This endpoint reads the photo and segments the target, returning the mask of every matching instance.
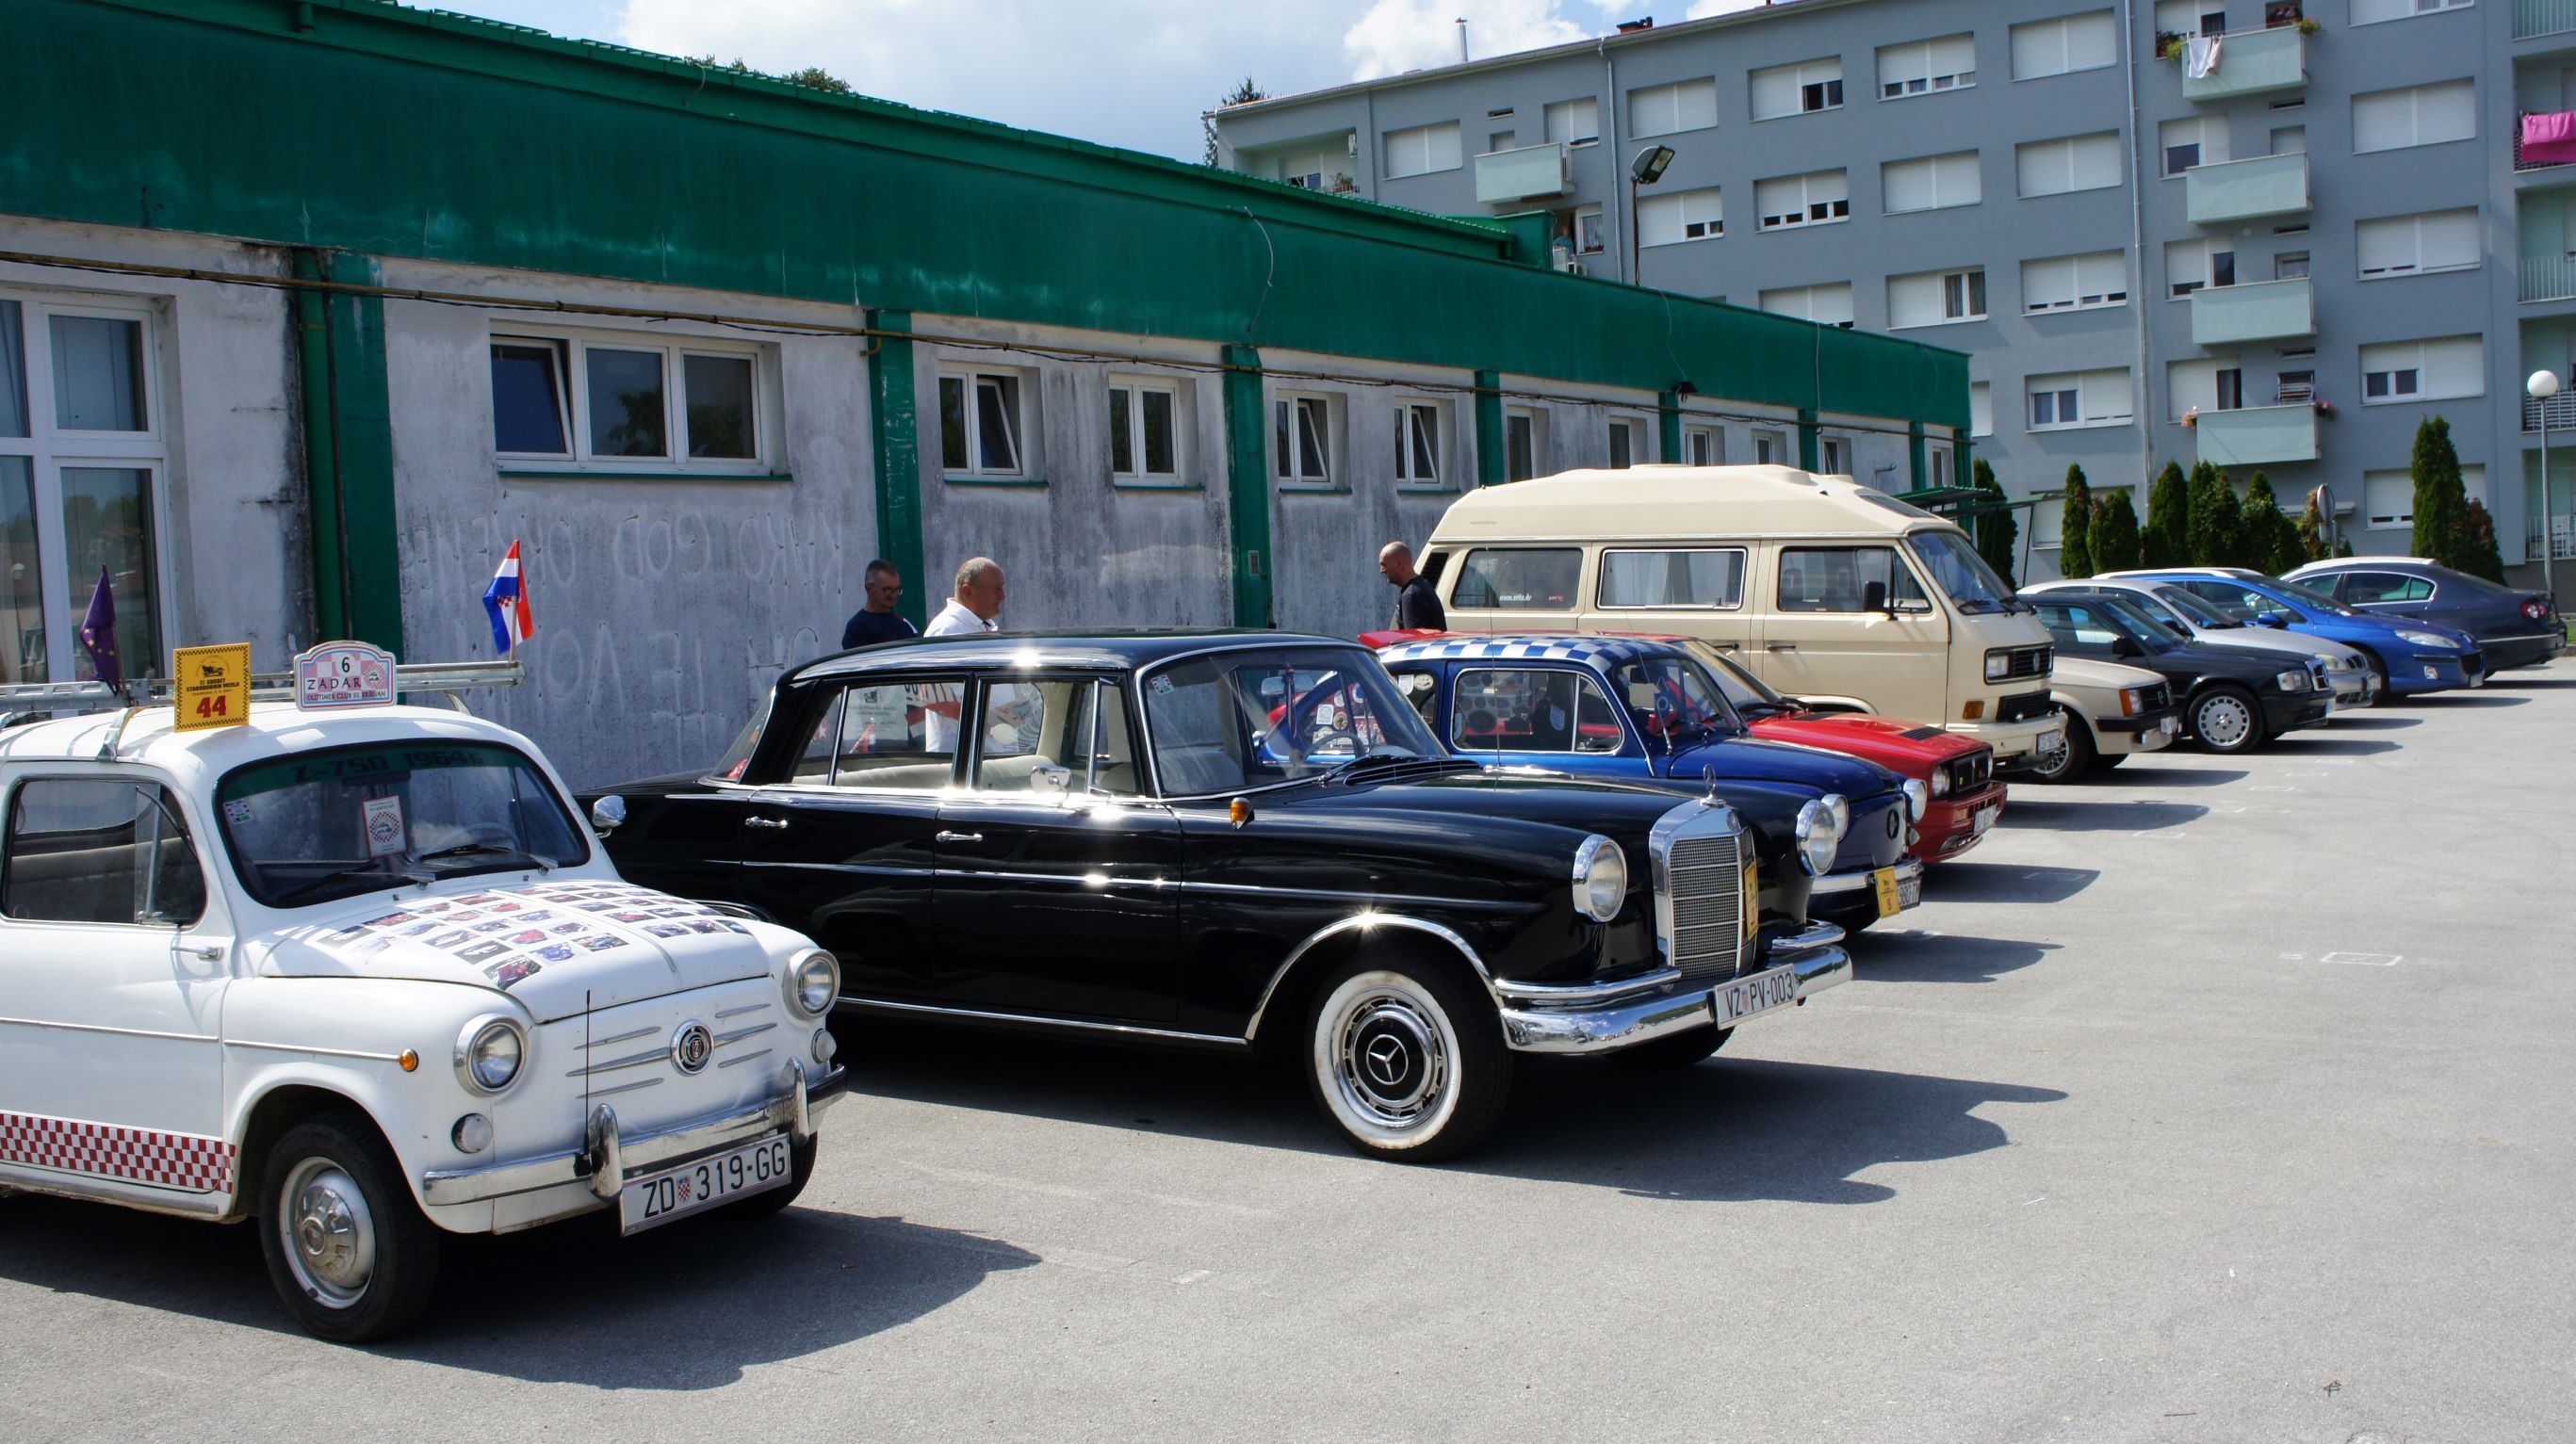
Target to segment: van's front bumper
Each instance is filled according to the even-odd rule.
[[[1988,744],[1994,750],[1994,770],[2026,770],[2038,764],[2041,752],[2064,746],[2064,717],[2052,711],[2046,715],[2019,722],[1952,722],[1944,730]]]
[[[1508,1047],[1517,1053],[1594,1054],[1613,1052],[1715,1023],[1721,991],[1773,975],[1794,986],[1794,1003],[1849,979],[1852,962],[1839,927],[1811,921],[1796,932],[1768,937],[1762,967],[1742,977],[1686,984],[1671,970],[1590,988],[1536,987],[1505,982],[1495,985]]]

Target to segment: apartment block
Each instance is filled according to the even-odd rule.
[[[1226,164],[1243,171],[1440,214],[1545,213],[1561,266],[1838,327],[1902,334],[1969,354],[1973,448],[2016,497],[2052,493],[2077,463],[2096,489],[2139,489],[2167,462],[2215,461],[2241,481],[2261,469],[2289,507],[2322,486],[2344,537],[2365,554],[2411,549],[2411,440],[2423,416],[2447,416],[2472,492],[2494,513],[2507,564],[2536,577],[2544,548],[2576,556],[2576,416],[2576,384],[2545,406],[2524,396],[2527,373],[2576,364],[2576,144],[2549,141],[2576,113],[2576,0],[1861,0],[1800,1],[1229,108],[1214,114]],[[2053,575],[2057,517],[2044,505],[2027,531],[2030,576]],[[1727,461],[1765,460],[1779,443],[1751,427],[1719,438]],[[1880,458],[1851,468],[1861,480],[1903,491],[1912,476]],[[1638,184],[1631,163],[1669,147],[1660,176]],[[2555,484],[2545,500],[2539,457],[2546,419]],[[1929,482],[1949,481],[1953,457],[1935,456]]]

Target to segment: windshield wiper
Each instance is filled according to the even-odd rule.
[[[554,868],[555,864],[525,849],[484,842],[470,842],[419,855],[415,860],[423,864],[471,856],[484,855],[511,858],[524,858],[541,872],[550,873]]]
[[[395,870],[372,861],[340,868],[306,883],[277,897],[277,906],[290,905],[325,889],[336,883],[363,878],[376,878],[386,885],[404,884],[425,885],[434,879],[425,874],[410,870]]]
[[[1365,752],[1333,766],[1324,773],[1321,780],[1328,782],[1345,778],[1366,764],[1415,761],[1423,760],[1419,755],[1408,751],[1384,749]]]

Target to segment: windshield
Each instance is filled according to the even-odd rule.
[[[1686,642],[1694,658],[1704,664],[1708,674],[1727,703],[1740,714],[1794,710],[1795,705],[1705,642],[1694,639]]]
[[[1447,755],[1370,651],[1316,647],[1247,650],[1183,659],[1145,674],[1144,699],[1156,768],[1165,796],[1186,797],[1237,791],[1311,779],[1357,761],[1382,757],[1439,758]]]
[[[226,776],[217,789],[221,825],[238,873],[253,896],[268,906],[296,906],[469,873],[576,865],[590,855],[581,832],[541,769],[512,747],[488,743],[412,742],[331,749],[245,766]]]
[[[1638,658],[1614,668],[1613,678],[1641,731],[1650,739],[1671,739],[1693,734],[1732,733],[1742,730],[1725,698],[1722,686],[1691,658],[1676,654]]]
[[[1932,579],[1963,613],[2007,611],[2011,591],[1959,533],[1945,531],[1925,531],[1912,534],[1906,539]]]
[[[2189,641],[2194,635],[2191,628],[2178,616],[2164,598],[2136,592],[2122,592],[2116,594],[2119,600],[2154,623],[2161,632],[2179,641]]]
[[[2169,629],[2156,621],[2125,598],[2107,597],[2099,600],[2102,610],[2152,654],[2174,651],[2176,644]]]
[[[2242,627],[2240,622],[2215,608],[2192,593],[2177,588],[2146,594],[2146,599],[2179,613],[2200,628],[2216,630]]]

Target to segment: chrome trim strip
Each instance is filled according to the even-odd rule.
[[[1324,926],[1298,944],[1272,974],[1251,1017],[1247,1020],[1242,1041],[1253,1042],[1279,985],[1308,951],[1327,939],[1351,930],[1387,926],[1423,932],[1450,944],[1473,969],[1491,993],[1496,987],[1494,976],[1480,955],[1457,932],[1434,923],[1395,914],[1361,913]]]
[[[653,1034],[658,1030],[652,1027],[645,1027],[614,1035],[593,1039],[584,1044],[586,1051],[632,1041]]]
[[[1871,876],[1877,869],[1858,869],[1817,877],[1811,886],[1811,896],[1832,896],[1869,887]],[[1900,884],[1910,878],[1919,878],[1925,869],[1920,859],[1909,856],[1892,865]]]
[[[0,1017],[0,1025],[13,1025],[64,1031],[70,1031],[174,1041],[224,1042],[220,1035],[205,1035],[125,1028],[15,1017]]]
[[[1553,985],[1504,980],[1494,982],[1494,992],[1507,1006],[1515,1003],[1534,1008],[1563,1008],[1595,1005],[1627,996],[1668,989],[1683,979],[1679,969],[1665,967],[1654,971],[1607,982],[1570,985]]]
[[[720,1021],[737,1016],[768,1009],[773,1005],[765,1001],[760,1003],[744,1005],[726,1009],[719,1009],[713,1014],[714,1018]]]
[[[1247,1046],[1247,1038],[1197,1033],[1139,1025],[1103,1023],[1007,1012],[847,997],[840,999],[840,1006],[863,1011],[904,1015],[925,1015],[1024,1024],[1096,1033],[1238,1047]]]
[[[660,1085],[665,1080],[659,1076],[608,1087],[588,1090],[587,1096],[597,1099]]]
[[[713,1040],[713,1046],[719,1048],[752,1036],[775,1029],[778,1025],[775,1021],[758,1024],[716,1035]]]
[[[1501,900],[1471,900],[1433,896],[1277,887],[1268,885],[1183,881],[1174,885],[1183,891],[1214,892],[1235,895],[1306,898],[1320,900],[1457,908],[1492,911],[1515,911],[1527,908],[1534,904]]]
[[[402,1055],[353,1050],[335,1049],[305,1045],[239,1040],[224,1040],[227,1046],[237,1048],[285,1052],[400,1064]]]
[[[717,1062],[719,1069],[728,1068],[769,1055],[775,1050],[765,1047],[755,1051]]]
[[[578,1078],[649,1063],[667,1057],[671,1050],[667,1048],[658,1048],[645,1052],[637,1053],[567,1071],[563,1076],[570,1078]]]

